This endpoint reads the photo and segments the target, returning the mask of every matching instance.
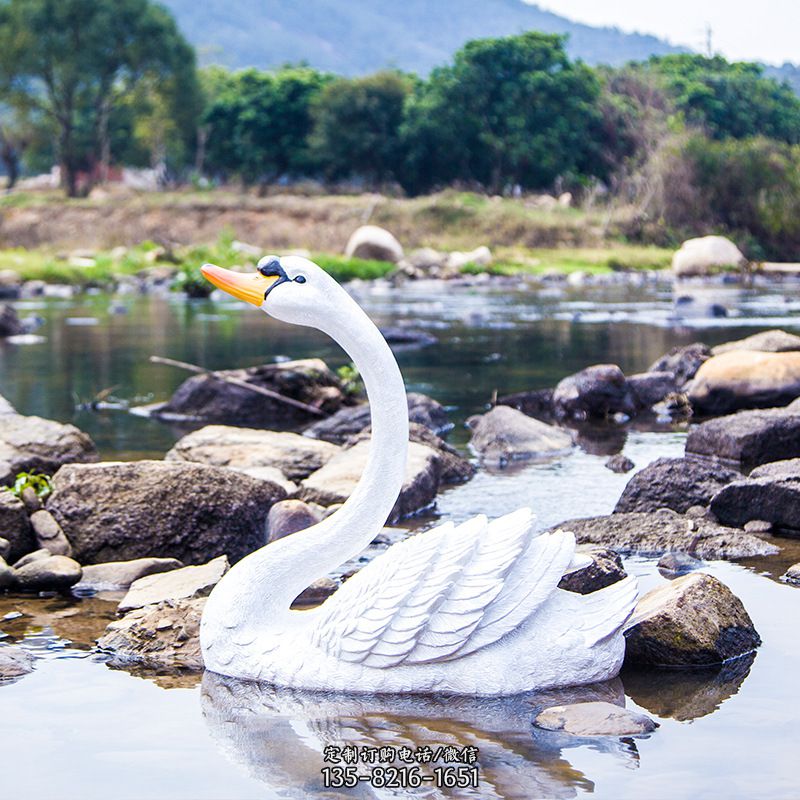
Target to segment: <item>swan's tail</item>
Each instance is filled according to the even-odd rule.
[[[582,621],[581,628],[584,634],[587,646],[591,647],[602,640],[623,630],[626,622],[632,614],[638,598],[637,583],[635,577],[628,577],[607,587],[582,596]]]

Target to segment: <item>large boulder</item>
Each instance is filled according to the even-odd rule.
[[[679,388],[684,386],[689,380],[693,378],[702,364],[711,357],[711,349],[703,343],[694,343],[683,347],[675,347],[656,361],[649,367],[648,372],[655,373],[667,372],[672,374]]]
[[[31,653],[19,647],[8,645],[0,645],[0,680],[8,680],[20,677],[33,671],[35,659]]]
[[[754,351],[736,350],[714,356],[701,365],[688,389],[688,396],[696,413],[703,415],[719,415],[746,408],[764,408],[785,405],[800,395],[800,352],[786,352],[770,353]]]
[[[350,237],[345,248],[345,256],[349,258],[355,257],[363,259],[376,260],[397,263],[404,257],[403,248],[397,240],[389,231],[374,225],[364,225],[355,230]]]
[[[733,351],[786,352],[800,350],[800,336],[776,329],[762,332],[752,335],[743,339],[724,343],[716,346],[711,350],[714,356]]]
[[[557,731],[580,737],[607,736],[628,736],[652,733],[659,725],[644,714],[632,711],[611,703],[600,701],[595,701],[550,707],[542,711],[536,716],[534,723],[537,727],[550,731]]]
[[[560,381],[555,388],[553,396],[553,407],[555,415],[558,419],[584,420],[591,419],[603,419],[618,413],[633,416],[639,409],[636,396],[629,385],[622,371],[616,364],[600,364],[591,366]]]
[[[626,630],[626,664],[642,664],[681,667],[719,664],[750,652],[762,643],[741,601],[719,580],[707,574],[696,572],[672,581],[647,593],[639,600]]]
[[[300,497],[305,500],[327,506],[343,502],[351,495],[366,466],[371,444],[367,441],[362,441],[350,448],[344,450],[302,483]],[[410,441],[409,446],[405,480],[399,497],[389,517],[389,522],[394,522],[429,506],[434,502],[440,482],[441,466],[436,451],[424,445]]]
[[[739,268],[746,264],[747,260],[735,244],[725,237],[712,235],[684,241],[679,250],[673,255],[672,268],[677,277],[702,276],[711,274],[726,269]]]
[[[739,464],[746,469],[770,462],[800,457],[800,408],[795,412],[789,409],[748,410],[706,421],[690,430],[686,443],[686,453],[715,458]]]
[[[740,473],[711,461],[688,458],[659,458],[634,475],[625,488],[615,508],[615,512],[652,512],[664,507],[683,514],[694,506],[708,506],[712,498],[723,486],[742,477]]]
[[[64,464],[78,462],[95,462],[98,458],[96,448],[89,436],[73,426],[34,416],[25,416],[13,413],[0,414],[0,484],[11,485],[18,473],[24,471],[35,471],[51,474]]]
[[[355,406],[343,408],[328,418],[314,423],[303,431],[305,436],[323,440],[337,444],[343,444],[351,437],[364,431],[371,423],[369,403],[362,403]],[[411,392],[407,396],[410,422],[425,426],[437,434],[445,431],[451,427],[446,411],[437,401],[423,394]]]
[[[551,528],[572,531],[579,543],[611,548],[619,552],[658,555],[672,551],[686,552],[702,558],[727,559],[776,554],[779,550],[775,545],[756,536],[738,529],[721,526],[706,518],[694,518],[678,514],[668,509],[663,509],[657,512],[647,513],[640,512],[618,513],[606,516],[569,520]]]
[[[24,503],[10,491],[0,488],[0,536],[9,543],[9,552],[4,556],[11,564],[37,547],[36,541]]]
[[[47,501],[47,508],[58,521],[72,545],[75,556],[82,563],[91,564],[151,556],[178,559],[187,564],[200,564],[225,553],[233,563],[266,543],[266,516],[272,504],[285,497],[285,492],[277,485],[219,467],[181,462],[140,461],[131,463],[112,462],[88,465],[66,465],[53,477],[54,491]]]
[[[187,461],[227,467],[246,472],[255,468],[273,467],[292,480],[302,479],[318,469],[339,452],[339,447],[326,441],[315,439],[295,433],[212,425],[193,432],[181,438],[165,456],[166,461]]]
[[[153,409],[151,414],[167,419],[187,419],[270,428],[289,427],[308,423],[320,418],[316,414],[223,380],[210,373],[192,376],[181,384],[168,402]],[[296,361],[262,365],[244,369],[220,371],[219,376],[230,377],[276,393],[317,409],[324,415],[333,414],[349,401],[339,378],[318,358]]]
[[[749,477],[730,483],[718,491],[711,502],[711,510],[721,523],[741,527],[754,520],[762,520],[771,523],[773,528],[796,533],[800,532],[800,458],[767,464],[754,470]]]
[[[98,591],[126,589],[135,581],[146,576],[180,568],[184,566],[179,560],[170,558],[141,558],[128,561],[110,562],[84,566],[80,582],[73,588],[77,589]]]
[[[15,565],[16,587],[23,591],[44,591],[48,590],[61,591],[68,589],[80,581],[82,573],[80,564],[73,559],[63,555],[47,555],[20,565]]]
[[[573,446],[573,439],[569,432],[528,416],[508,406],[497,406],[485,414],[471,420],[472,435],[469,446],[481,459],[490,464],[504,465],[514,460],[548,456],[568,452]]]

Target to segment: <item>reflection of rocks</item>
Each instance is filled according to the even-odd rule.
[[[591,455],[604,456],[613,456],[620,453],[624,449],[627,439],[627,431],[625,427],[613,423],[586,422],[576,425],[576,444],[585,452]]]
[[[740,473],[713,462],[686,458],[659,458],[633,476],[625,488],[615,508],[615,512],[645,512],[668,508],[683,514],[693,506],[707,506],[717,491],[730,482],[741,477]]]
[[[0,680],[7,680],[17,678],[32,672],[34,667],[34,657],[28,652],[19,647],[8,645],[0,645]]]
[[[776,546],[756,536],[737,529],[724,527],[706,518],[695,518],[675,513],[667,508],[656,512],[647,513],[635,512],[565,521],[551,530],[561,529],[572,531],[579,543],[609,547],[619,552],[649,554],[653,555],[671,551],[686,552],[704,558],[737,558],[778,553]]]
[[[670,666],[687,666],[716,664],[749,653],[762,643],[741,601],[718,579],[703,573],[692,573],[650,591],[639,600],[625,632],[626,642],[625,663]]]
[[[577,552],[587,555],[592,559],[592,563],[588,566],[565,575],[558,584],[558,588],[582,594],[587,594],[606,587],[626,577],[626,573],[619,555],[612,550],[606,548],[588,547],[579,544]]]
[[[640,735],[650,733],[659,725],[645,715],[603,701],[595,701],[550,707],[539,713],[534,721],[537,726],[546,730],[559,731],[580,737]]]
[[[238,681],[206,672],[202,685],[202,710],[211,735],[230,759],[238,763],[282,797],[299,798],[323,796],[320,770],[324,766],[323,752],[326,745],[364,747],[407,747],[413,752],[423,747],[479,748],[481,798],[516,800],[535,798],[571,798],[594,789],[592,781],[568,763],[562,752],[585,741],[530,726],[536,712],[549,706],[600,700],[622,706],[624,699],[619,681],[509,698],[479,699],[464,697],[408,696],[383,697],[336,694],[318,694]],[[595,749],[621,757],[630,765],[636,766],[636,753],[610,736],[594,742]],[[442,798],[454,795],[426,783],[425,797]],[[365,782],[358,791],[361,797],[384,797],[380,790],[371,790]],[[434,764],[421,767],[421,774],[428,774]]]
[[[790,408],[785,410],[781,409],[753,410],[742,411],[723,417],[709,420],[690,430],[686,444],[686,452],[703,456],[713,457],[741,464],[746,469],[769,462],[800,457],[800,408],[795,412]]]
[[[673,670],[659,669],[624,668],[622,676],[626,694],[638,705],[659,717],[687,721],[702,717],[712,713],[730,697],[736,694],[748,674],[755,658],[756,653],[751,653],[726,662],[719,667]]]

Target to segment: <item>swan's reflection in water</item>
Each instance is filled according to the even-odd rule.
[[[624,692],[620,681],[508,698],[479,699],[454,697],[365,696],[300,692],[245,682],[205,673],[202,684],[202,710],[213,737],[229,758],[239,763],[281,797],[313,798],[332,797],[468,797],[517,799],[542,797],[573,798],[579,790],[592,792],[593,782],[569,763],[562,753],[568,748],[583,745],[608,752],[630,767],[638,767],[638,754],[632,741],[608,737],[589,741],[532,728],[531,722],[540,709],[554,705],[599,700],[624,705]],[[407,747],[414,751],[421,747],[478,747],[479,789],[446,789],[427,784],[418,789],[378,789],[365,782],[350,790],[326,790],[322,783],[323,753],[326,746]],[[361,764],[358,772],[365,774],[371,767]]]

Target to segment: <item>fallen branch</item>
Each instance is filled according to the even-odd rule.
[[[324,413],[317,408],[302,402],[237,378],[219,373],[197,365],[160,356],[151,355],[149,359],[151,363],[163,364],[180,368],[194,373],[206,375],[217,380],[243,388],[297,408],[315,416],[324,416]]]

